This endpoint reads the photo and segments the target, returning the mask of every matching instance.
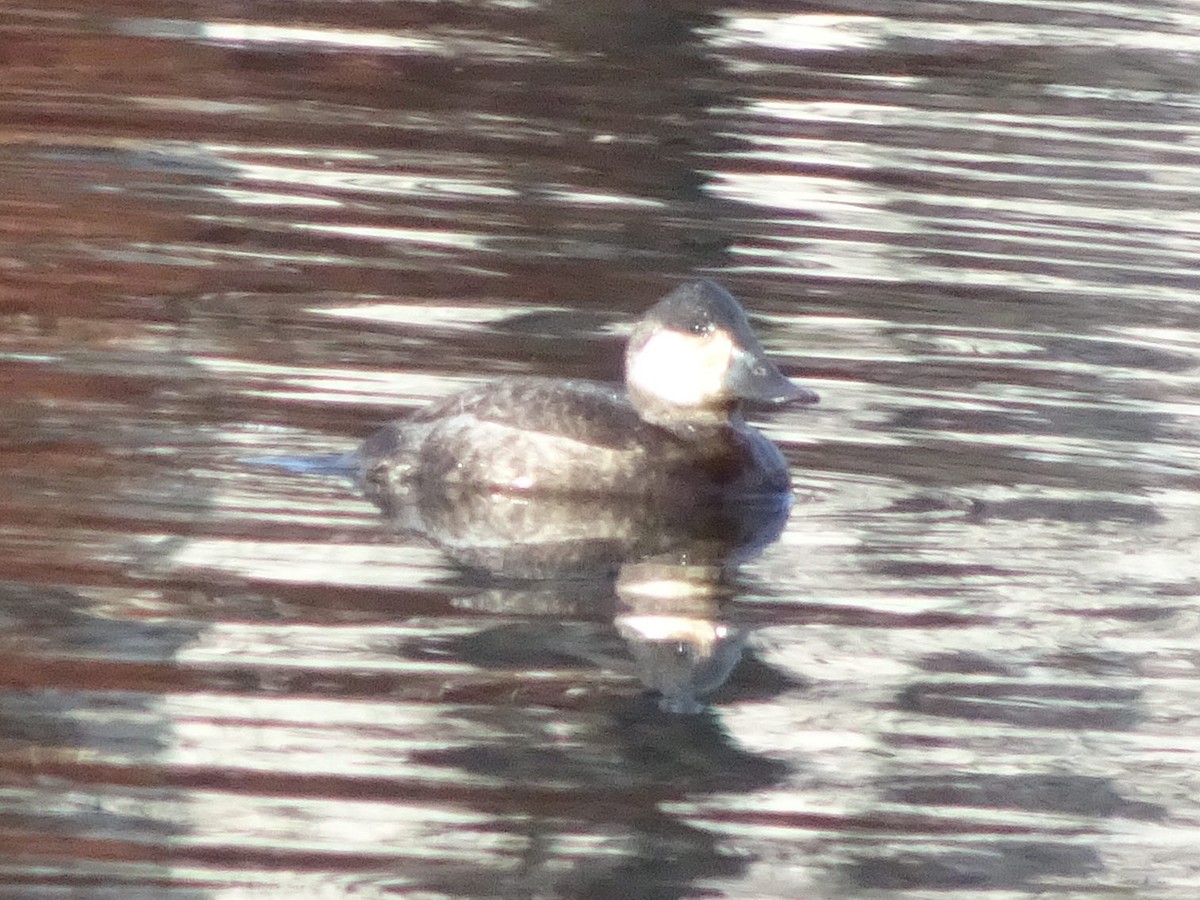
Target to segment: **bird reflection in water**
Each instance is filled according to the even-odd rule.
[[[489,612],[523,616],[578,615],[609,607],[643,684],[658,695],[660,707],[668,712],[697,713],[703,709],[702,699],[723,685],[739,661],[748,631],[731,619],[735,567],[754,557],[781,535],[791,505],[789,494],[746,498],[736,503],[637,500],[630,498],[544,496],[438,489],[398,495],[369,488],[367,492],[398,532],[429,540],[466,571],[483,577],[488,588],[486,606]]]

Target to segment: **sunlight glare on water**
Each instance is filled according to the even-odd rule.
[[[0,893],[24,896],[177,897],[404,895],[450,897],[1095,897],[1191,900],[1199,887],[1200,703],[1199,541],[1200,10],[1189,0],[1159,3],[998,0],[722,6],[568,2],[242,4],[52,0],[0,9],[0,422],[0,735]],[[545,503],[523,496],[389,499],[352,475],[277,464],[311,456],[341,461],[382,423],[461,389],[514,375],[617,380],[631,322],[674,285],[715,276],[743,301],[763,346],[786,374],[821,394],[819,405],[747,411],[791,464],[792,508],[680,523],[634,502]]]

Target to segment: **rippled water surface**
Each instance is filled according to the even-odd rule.
[[[848,2],[711,5],[700,2],[187,2],[16,0],[0,9],[0,878],[5,896],[803,897],[1195,897],[1200,891],[1200,315],[1200,4],[1193,2]],[[249,466],[249,456],[344,452],[386,419],[470,383],[516,373],[618,378],[625,325],[685,276],[717,276],[745,302],[770,353],[823,402],[756,417],[792,463],[796,498],[780,538],[719,586],[702,565],[563,579],[496,578],[463,567],[451,551],[404,534],[343,480]],[[639,510],[588,509],[563,516],[563,532],[642,521]],[[691,586],[674,606],[654,594],[664,583]]]

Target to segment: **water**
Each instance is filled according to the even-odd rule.
[[[703,4],[150,3],[51,0],[0,9],[0,549],[0,876],[6,896],[186,897],[388,895],[476,897],[1193,897],[1200,888],[1200,610],[1196,298],[1200,297],[1200,7],[1191,2]],[[478,380],[518,373],[615,378],[625,324],[685,275],[714,274],[745,301],[772,356],[822,395],[822,405],[760,417],[793,466],[796,499],[779,539],[724,583],[707,567],[625,570],[623,579],[498,580],[459,567],[443,549],[401,534],[345,482],[248,467],[247,456],[344,452],[385,419]],[[708,652],[713,663],[702,691],[666,713],[652,694]],[[672,605],[651,597],[663,580],[686,588]],[[620,523],[614,510],[594,510],[574,523]]]

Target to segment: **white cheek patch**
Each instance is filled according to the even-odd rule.
[[[652,336],[631,361],[626,375],[629,386],[644,394],[670,404],[684,406],[703,406],[717,401],[724,394],[723,381],[731,360],[733,345],[729,337],[720,331],[708,336],[692,336],[670,331],[662,331]]]

